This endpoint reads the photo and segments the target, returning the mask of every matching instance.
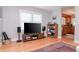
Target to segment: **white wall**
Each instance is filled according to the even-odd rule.
[[[0,40],[1,42],[2,34],[2,19],[0,17]]]
[[[3,31],[7,32],[8,36],[11,38],[12,38],[13,41],[17,40],[13,38],[17,38],[17,26],[20,26],[20,22],[19,11],[20,10],[22,9],[31,11],[35,12],[39,12],[39,13],[43,14],[43,21],[42,25],[47,26],[47,23],[50,18],[50,13],[47,12],[40,9],[39,9],[32,7],[19,7],[15,6],[17,7],[2,7],[3,9]],[[45,33],[45,35],[46,35],[46,34]]]
[[[78,6],[76,7],[75,8],[75,42],[79,42],[79,6]]]
[[[61,7],[59,6],[52,12],[51,16],[51,20],[53,20],[52,17],[56,17],[56,20],[55,18],[57,25],[58,23],[58,38],[61,38],[62,34],[62,26],[61,28],[62,23],[61,12]]]
[[[61,12],[61,8],[60,6],[57,10],[57,19],[56,19],[58,26],[58,38],[60,38],[61,40],[62,36],[62,21]]]
[[[0,8],[0,42],[2,38],[2,8]]]

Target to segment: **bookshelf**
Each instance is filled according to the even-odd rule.
[[[54,24],[48,24],[47,27],[47,36],[50,37],[48,36],[52,37],[55,37],[55,39],[58,35],[58,26],[55,22]]]

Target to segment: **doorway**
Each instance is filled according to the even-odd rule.
[[[73,6],[66,6],[62,8],[62,13],[61,11],[62,15],[62,38],[66,39],[64,40],[69,40],[74,41],[74,37],[75,29],[75,7]]]

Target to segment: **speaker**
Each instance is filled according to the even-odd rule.
[[[21,31],[21,27],[17,27],[17,32],[20,33]]]
[[[21,27],[17,27],[18,37],[18,38],[17,42],[21,42],[23,40],[20,40],[20,37]]]
[[[42,28],[42,31],[45,31],[46,29],[46,27],[44,25]]]
[[[46,37],[44,36],[45,34],[46,27],[44,25],[42,28],[43,33],[43,37]]]

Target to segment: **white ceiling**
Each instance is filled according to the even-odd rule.
[[[74,15],[75,13],[75,7],[73,6],[63,6],[62,9],[62,13],[65,14],[70,15]],[[52,12],[58,8],[58,6],[34,6],[34,7],[47,11]]]
[[[57,6],[35,6],[33,7],[39,8],[43,10],[51,12],[57,8]]]

